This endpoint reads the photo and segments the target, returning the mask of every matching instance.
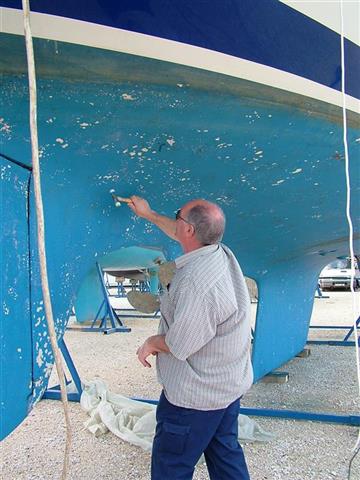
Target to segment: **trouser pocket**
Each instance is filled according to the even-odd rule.
[[[187,441],[190,431],[190,425],[179,425],[172,423],[167,422],[163,422],[161,426],[161,431],[159,441],[159,450],[166,453],[182,454],[184,452]]]

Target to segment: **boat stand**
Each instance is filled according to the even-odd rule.
[[[341,415],[320,413],[290,410],[284,409],[272,409],[258,408],[240,407],[240,413],[245,415],[267,417],[279,418],[297,420],[318,421],[320,422],[341,424],[360,427],[360,415]]]
[[[86,332],[103,332],[104,334],[108,334],[122,332],[129,332],[132,330],[129,328],[124,326],[123,322],[121,320],[110,303],[109,297],[104,281],[104,275],[100,266],[97,262],[96,265],[103,295],[103,300],[97,313],[90,327],[85,327],[80,330]],[[94,324],[99,320],[101,312],[104,308],[104,313],[101,319],[99,327]],[[107,324],[108,320],[110,322],[110,326],[108,328]]]
[[[354,333],[354,326],[340,326],[324,325],[326,326],[318,325],[310,326],[309,328],[316,329],[321,329],[330,330],[334,329],[343,330],[348,330],[343,340],[308,340],[306,344],[312,344],[319,345],[323,344],[333,346],[355,346],[355,341],[349,341],[350,336]],[[360,322],[360,315],[356,321],[356,326],[358,329]],[[360,346],[360,336],[357,340],[357,345]]]
[[[290,419],[294,420],[313,421],[340,424],[360,427],[360,415],[343,415],[311,412],[290,410],[291,409],[275,409],[259,408],[241,407],[239,412],[245,415],[274,418]],[[79,393],[69,393],[67,398],[71,401],[80,401],[80,397],[82,391],[80,379],[63,339],[58,343],[73,379]],[[348,339],[354,331],[354,326],[313,326],[312,328],[322,328],[349,329],[343,341],[334,342],[328,341],[308,341],[308,343],[317,344],[324,344],[348,346],[349,343],[355,346],[355,342],[349,342]],[[60,388],[57,386],[48,390],[44,393],[43,398],[52,399],[60,399]],[[99,275],[107,301],[107,305],[113,310],[109,302],[101,270],[97,263]],[[157,404],[158,400],[142,398],[132,398],[135,400],[151,404]],[[91,329],[81,329],[88,331],[99,331],[98,327]],[[360,316],[355,323],[357,328],[360,322]],[[103,305],[102,304],[96,317],[97,317]],[[104,317],[100,326],[101,327],[104,321]],[[66,380],[67,384],[71,383]],[[130,332],[130,329],[125,330]]]
[[[240,414],[255,416],[287,419],[296,420],[316,421],[320,422],[341,424],[360,427],[360,415],[341,415],[307,412],[298,411],[283,409],[276,409],[254,408],[244,407],[240,406]],[[157,405],[159,401],[149,399],[137,398],[133,398],[134,400],[146,403]]]
[[[111,297],[122,298],[126,298],[127,294],[126,289],[123,283],[124,282],[116,281],[116,285],[112,284],[109,283],[107,272],[106,275],[106,281],[105,285],[108,292],[108,296]],[[115,294],[111,293],[110,292],[111,289],[116,289],[116,293]]]
[[[160,316],[160,310],[157,310],[154,314],[140,313],[136,314],[134,313],[130,314],[124,313],[122,312],[135,312],[137,311],[133,308],[121,308],[117,309],[118,308],[114,309],[118,318],[145,318],[152,319],[159,318]]]
[[[125,287],[122,282],[118,282],[117,285],[117,298],[126,298],[127,295]]]
[[[298,411],[283,409],[272,409],[260,408],[240,407],[240,413],[244,415],[277,418],[310,421],[316,421],[320,422],[341,424],[360,427],[360,415],[341,415]],[[81,381],[72,359],[63,339],[59,340],[59,347],[63,355],[65,361],[77,390],[77,393],[68,393],[68,401],[80,402],[82,390]],[[48,399],[61,400],[59,384],[45,391],[42,399]],[[132,398],[135,400],[156,405],[158,400],[142,398]],[[66,384],[72,383],[65,378]]]
[[[75,366],[73,362],[70,354],[66,346],[64,339],[62,338],[58,343],[59,348],[63,356],[66,365],[70,373],[72,380],[68,380],[65,374],[65,383],[67,387],[73,383],[76,388],[76,392],[68,392],[67,395],[69,401],[80,402],[80,398],[82,393],[82,387],[80,378]],[[61,396],[60,385],[55,386],[47,389],[43,394],[42,399],[46,399],[61,400]]]
[[[257,408],[241,407],[240,412],[245,415],[267,417],[289,419],[313,421],[341,424],[360,427],[360,415],[341,415],[321,413],[299,411],[283,409],[275,409]],[[310,328],[318,329],[336,329],[349,330],[342,341],[310,340],[306,342],[309,344],[321,344],[345,346],[355,346],[355,341],[350,341],[348,340],[354,331],[354,326],[310,326]],[[274,373],[285,376],[287,372],[273,372],[268,376],[271,377]],[[304,351],[297,356],[305,357],[310,354]],[[356,322],[356,327],[358,327],[360,323],[360,315]],[[319,291],[320,298],[325,298]],[[360,347],[360,337],[357,342]],[[266,380],[266,375],[262,380],[262,381]],[[276,383],[284,383],[283,381],[279,381]]]

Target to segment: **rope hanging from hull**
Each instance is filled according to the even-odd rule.
[[[33,45],[30,23],[30,11],[29,0],[22,0],[27,58],[29,83],[30,105],[30,125],[33,173],[37,226],[38,250],[40,266],[40,270],[43,298],[50,340],[54,356],[61,392],[61,398],[64,409],[66,428],[66,440],[63,467],[61,479],[65,480],[69,469],[69,457],[72,439],[67,395],[63,365],[61,356],[57,341],[50,295],[47,271],[46,253],[45,246],[45,231],[43,205],[42,199],[38,145],[37,118],[37,98],[35,68]]]
[[[347,137],[347,120],[346,103],[345,80],[345,59],[344,36],[344,9],[343,0],[340,0],[341,39],[341,82],[342,98],[343,120],[343,138],[345,158],[346,192],[347,190],[346,201],[346,216],[349,228],[349,248],[351,263],[351,273],[350,286],[352,294],[352,316],[354,332],[356,365],[359,396],[360,394],[360,365],[358,339],[358,331],[356,309],[356,302],[354,286],[355,268],[354,240],[353,225],[350,211],[351,193],[350,181],[349,160]],[[357,440],[353,450],[353,455],[349,462],[348,479],[351,477],[351,469],[352,463],[360,448],[360,429],[359,431]]]

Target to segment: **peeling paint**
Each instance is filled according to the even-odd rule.
[[[38,351],[38,353],[36,358],[36,362],[39,367],[43,367],[42,366],[44,362],[43,355],[43,350],[40,348]]]
[[[133,101],[137,99],[132,96],[132,95],[125,93],[124,92],[121,96],[123,100],[128,101]]]

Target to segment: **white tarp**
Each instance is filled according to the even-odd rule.
[[[84,390],[81,396],[81,407],[89,414],[90,419],[84,423],[86,428],[96,436],[103,434],[109,431],[123,440],[140,447],[147,451],[151,451],[156,422],[156,405],[146,403],[130,399],[119,394],[113,393],[109,391],[105,383],[101,379],[97,379],[90,382],[84,382],[83,385]],[[239,430],[238,438],[240,443],[258,441],[263,442],[273,439],[274,435],[263,430],[255,421],[244,415],[240,414],[238,418]]]

